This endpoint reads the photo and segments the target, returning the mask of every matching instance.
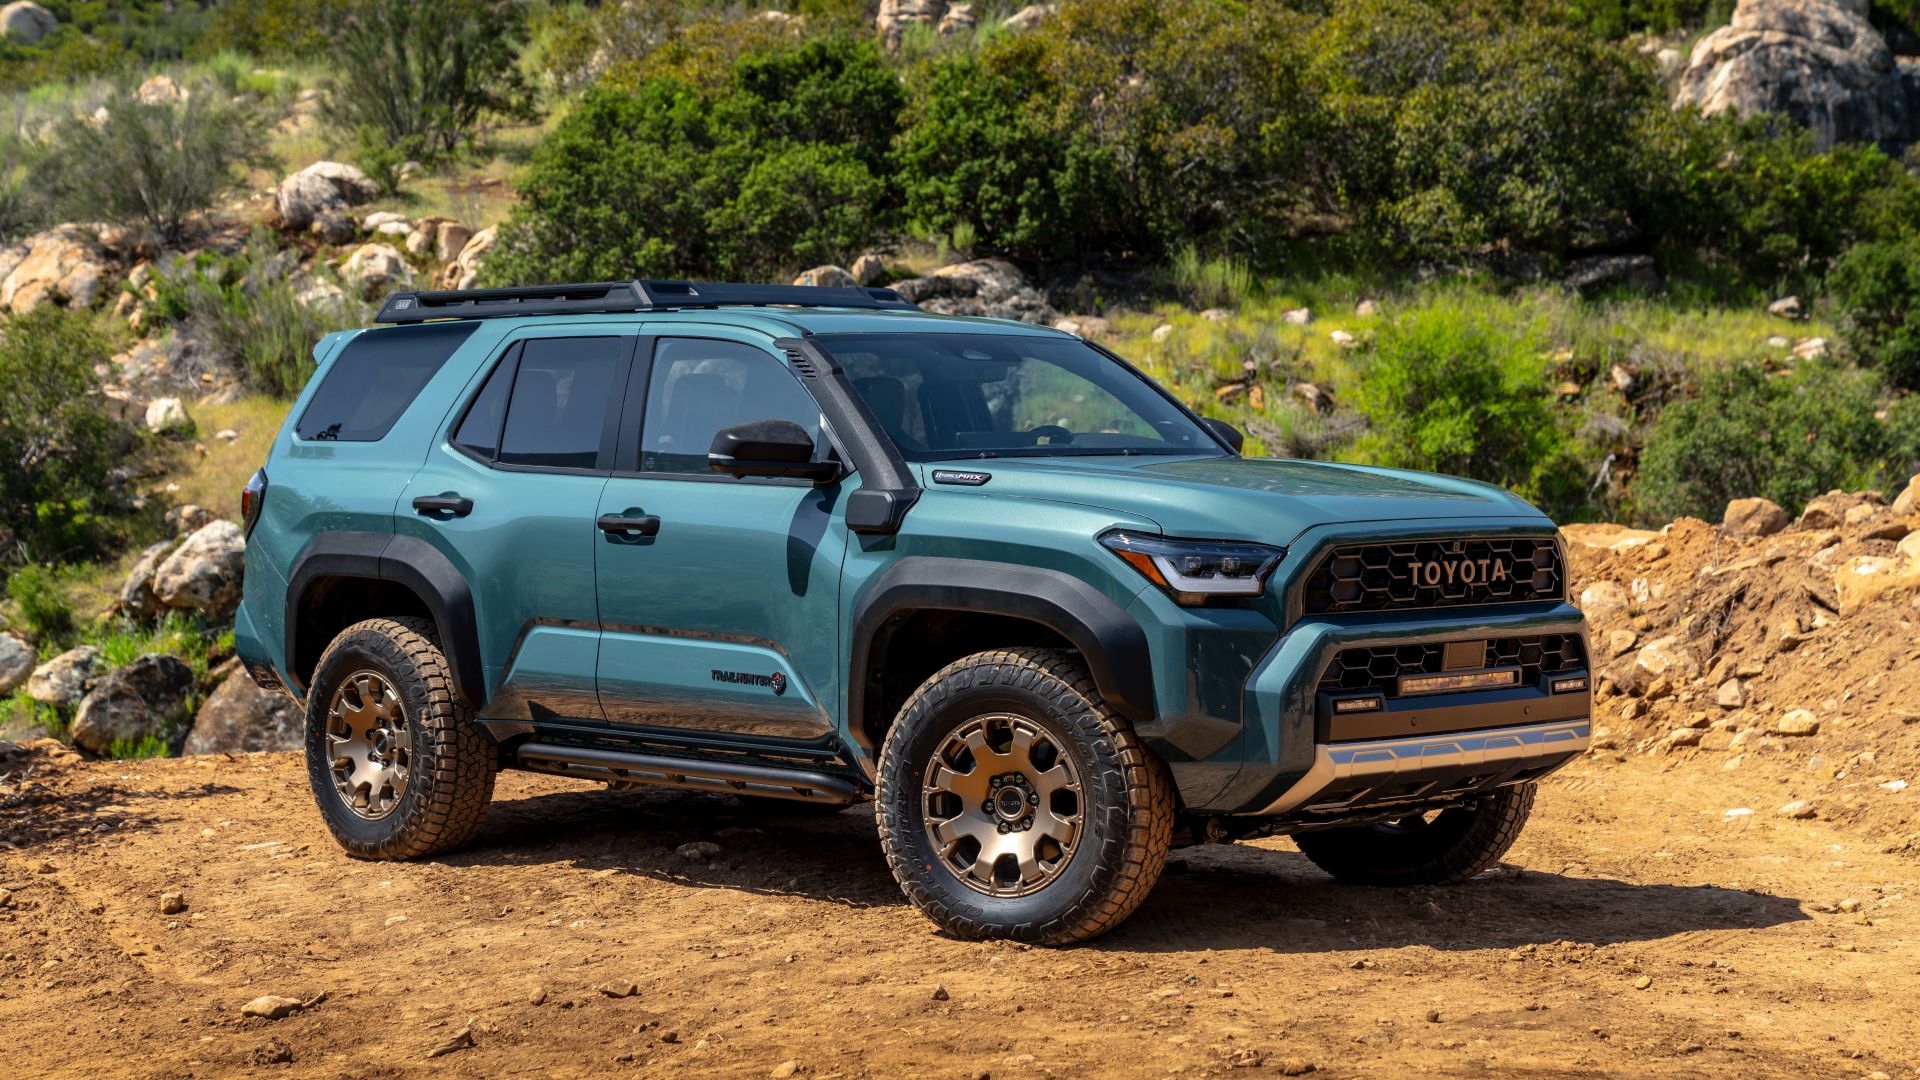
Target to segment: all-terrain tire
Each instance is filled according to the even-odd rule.
[[[307,698],[306,753],[310,783],[327,826],[340,845],[352,855],[381,860],[409,859],[444,853],[467,843],[475,835],[491,799],[496,772],[496,746],[453,695],[450,669],[430,621],[413,618],[375,618],[349,626],[330,643],[316,667]],[[403,711],[411,743],[407,784],[389,813],[374,820],[355,812],[336,786],[328,739],[328,712],[336,691],[344,680],[369,669],[389,682]]]
[[[1177,799],[1166,764],[1146,750],[1127,722],[1104,703],[1083,663],[1070,652],[1036,648],[1014,648],[973,654],[940,669],[907,700],[885,740],[879,764],[876,816],[881,840],[892,872],[909,900],[948,933],[967,939],[1007,938],[1036,944],[1061,945],[1085,941],[1113,929],[1138,907],[1159,879],[1171,844]],[[923,784],[928,765],[945,740],[963,725],[988,713],[1017,716],[1041,728],[1069,759],[1080,780],[1080,833],[1075,849],[1055,878],[1033,892],[1016,897],[994,896],[969,887],[941,860],[927,827]]]
[[[1528,819],[1535,798],[1536,784],[1528,783],[1501,788],[1471,806],[1443,810],[1431,821],[1413,825],[1381,824],[1299,833],[1293,837],[1298,848],[1312,862],[1342,882],[1379,887],[1462,883],[1491,867],[1512,846]]]

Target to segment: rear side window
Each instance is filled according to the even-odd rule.
[[[383,439],[425,385],[478,326],[472,322],[446,322],[365,331],[349,341],[328,370],[296,425],[297,436],[303,440],[368,442]]]
[[[621,406],[629,339],[621,337],[568,337],[529,340],[513,346],[489,375],[454,432],[453,442],[470,455],[498,464],[560,469],[599,469]]]

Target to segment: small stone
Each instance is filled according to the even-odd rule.
[[[1632,984],[1634,989],[1639,990],[1647,990],[1652,984],[1652,977],[1645,975],[1640,975]]]
[[[606,996],[617,999],[631,997],[637,994],[638,990],[637,984],[630,980],[616,980],[604,984],[599,987],[599,991]]]
[[[936,984],[931,996],[932,1000],[944,1002],[950,1000],[950,995],[944,985]]]
[[[183,893],[175,890],[161,893],[159,905],[161,913],[169,915],[179,913],[185,910],[187,906]]]
[[[1858,911],[1861,906],[1860,902],[1852,897],[1840,900],[1837,906],[1841,912],[1850,913]]]
[[[528,999],[529,1004],[537,1006],[543,1004],[547,999],[547,990],[543,987],[536,987],[529,992]]]
[[[1358,339],[1352,334],[1343,330],[1333,330],[1329,336],[1331,341],[1336,345],[1342,348],[1352,348],[1358,344]]]
[[[1671,730],[1666,739],[1668,745],[1675,748],[1698,746],[1705,732],[1699,729],[1686,727]]]
[[[1357,303],[1354,311],[1355,317],[1366,318],[1373,317],[1379,314],[1379,304],[1373,299],[1363,299]]]
[[[469,1028],[463,1028],[446,1042],[428,1052],[426,1056],[431,1059],[447,1055],[476,1045]]]
[[[1284,311],[1280,317],[1284,324],[1296,326],[1308,326],[1313,322],[1313,315],[1310,309],[1304,307]]]
[[[1735,709],[1742,708],[1746,703],[1746,697],[1744,689],[1738,678],[1728,680],[1721,684],[1716,694],[1716,704],[1725,709]]]
[[[1792,295],[1775,300],[1767,306],[1767,310],[1770,315],[1786,319],[1797,320],[1804,318],[1806,313],[1801,300],[1798,296]]]
[[[1150,333],[1151,341],[1155,344],[1163,344],[1171,338],[1176,329],[1170,324],[1161,324]]]
[[[1794,800],[1782,805],[1775,813],[1779,816],[1796,820],[1813,819],[1818,811],[1806,800]]]
[[[235,441],[239,438],[239,434],[235,429],[227,428],[215,432],[214,439],[227,442]]]
[[[1753,809],[1742,807],[1728,809],[1723,816],[1728,819],[1739,819],[1753,816]]]
[[[774,1080],[784,1080],[793,1076],[798,1071],[799,1063],[797,1059],[790,1059],[775,1066],[770,1070],[769,1075]]]
[[[1785,510],[1777,504],[1764,498],[1733,499],[1727,506],[1723,516],[1722,531],[1731,536],[1744,537],[1761,537],[1780,532],[1791,522]]]
[[[1611,632],[1608,638],[1608,648],[1611,656],[1618,657],[1633,649],[1638,640],[1638,635],[1631,629],[1620,629]]]
[[[695,862],[708,860],[720,854],[722,850],[721,846],[711,841],[693,841],[679,846],[675,851],[681,858]]]
[[[295,1059],[291,1046],[276,1038],[249,1052],[248,1064],[261,1065],[289,1063]]]
[[[1301,1076],[1316,1072],[1316,1064],[1300,1059],[1288,1059],[1278,1066],[1280,1073],[1285,1076]]]
[[[1437,1024],[1442,1022],[1442,1015],[1439,1010],[1428,1010],[1425,1015],[1426,1022]]]
[[[1773,734],[1787,736],[1809,736],[1819,733],[1820,721],[1811,711],[1804,709],[1795,709],[1788,712],[1774,722],[1771,730]]]
[[[249,1001],[242,1006],[242,1015],[274,1020],[282,1019],[303,1008],[301,1000],[294,998],[269,995],[263,995]]]

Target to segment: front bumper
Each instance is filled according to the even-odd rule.
[[[1313,766],[1261,812],[1260,816],[1339,815],[1364,809],[1462,798],[1500,786],[1532,780],[1549,773],[1586,750],[1590,743],[1589,719],[1447,734],[1317,745]]]

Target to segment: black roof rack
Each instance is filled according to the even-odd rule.
[[[373,321],[379,324],[408,324],[440,319],[646,311],[727,306],[784,306],[919,310],[891,289],[881,288],[716,283],[662,280],[629,281],[442,291],[400,291],[389,296]]]

